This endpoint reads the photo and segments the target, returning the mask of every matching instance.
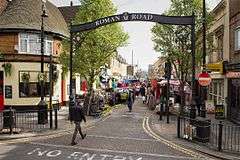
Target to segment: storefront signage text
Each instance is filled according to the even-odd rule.
[[[104,18],[96,21],[95,23],[96,27],[112,23],[116,22],[127,21],[137,21],[135,20],[142,21],[149,21],[153,20],[153,17],[155,17],[151,14],[140,14],[142,13],[137,14],[133,14],[123,13],[125,14],[113,16]]]

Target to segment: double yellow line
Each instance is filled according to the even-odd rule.
[[[173,148],[175,150],[179,151],[188,155],[189,155],[194,158],[199,159],[213,160],[215,159],[210,158],[196,152],[189,149],[184,148],[181,146],[172,142],[161,137],[152,131],[152,130],[149,125],[149,117],[145,117],[143,120],[142,126],[145,132],[152,137],[158,141],[164,144],[169,147]]]

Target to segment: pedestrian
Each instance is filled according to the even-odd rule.
[[[130,88],[129,90],[127,102],[128,108],[130,113],[132,111],[132,107],[135,99],[134,95],[135,97],[133,89]]]
[[[140,89],[141,97],[142,95],[143,105],[146,101],[146,96],[145,98],[146,94],[146,90],[144,85],[142,85]]]
[[[70,118],[71,116],[70,120],[72,123],[73,121],[75,125],[75,129],[72,137],[71,145],[76,145],[77,143],[75,141],[78,131],[80,135],[83,140],[86,136],[87,135],[82,133],[81,125],[82,119],[86,124],[86,119],[84,113],[83,108],[80,104],[80,102],[76,102],[78,103],[72,108],[71,113],[72,111]]]

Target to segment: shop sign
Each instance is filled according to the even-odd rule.
[[[223,73],[223,62],[218,62],[220,63],[211,63],[206,65],[207,69],[214,72],[218,72]]]
[[[209,74],[205,72],[203,74],[202,72],[199,76],[198,81],[201,86],[206,86],[210,85],[212,79],[211,78]]]
[[[224,105],[216,105],[215,108],[215,118],[218,119],[224,119],[225,118],[224,113]]]
[[[240,72],[227,72],[226,75],[227,78],[240,78]]]
[[[169,16],[161,15],[146,13],[132,13],[124,12],[123,14],[115,15],[102,18],[95,21],[83,24],[75,25],[74,24],[71,28],[71,32],[75,33],[78,32],[85,31],[98,28],[99,27],[113,23],[119,22],[132,21],[144,21],[155,22],[163,24],[180,25],[193,25],[194,23],[194,17],[192,16]]]

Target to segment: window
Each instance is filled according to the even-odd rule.
[[[20,33],[20,37],[19,44],[20,48],[19,52],[22,53],[26,53],[40,55],[41,53],[41,39],[39,34],[38,34]],[[51,55],[53,52],[53,41],[51,37],[46,37],[45,39],[44,50],[44,54],[47,55]]]
[[[240,26],[235,32],[235,50],[240,50]]]
[[[213,80],[212,84],[209,87],[209,100],[215,101],[213,102],[216,104],[223,104],[224,102],[224,84],[223,80]]]
[[[26,83],[20,82],[19,85],[19,96],[22,97],[40,97],[41,95],[41,88],[40,83],[36,82],[32,82]],[[44,85],[44,96],[49,95],[50,82],[49,84],[49,82],[45,82]]]
[[[19,97],[40,97],[41,95],[41,86],[39,82],[38,81],[38,77],[40,72],[38,71],[19,71]],[[44,83],[44,94],[45,96],[49,95],[50,86],[49,79],[45,79],[47,80]],[[46,73],[47,77],[49,74],[47,71]],[[27,75],[29,76],[26,76]]]

